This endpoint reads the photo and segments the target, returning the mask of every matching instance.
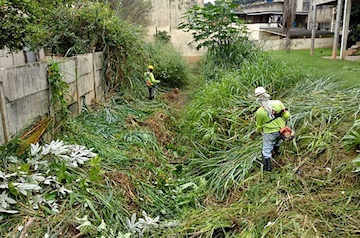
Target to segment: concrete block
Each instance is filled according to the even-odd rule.
[[[47,77],[47,63],[34,63],[17,67],[9,68],[3,70],[4,75],[1,76],[0,80],[2,80],[6,99],[11,102],[16,100],[22,98],[40,91],[46,90],[48,88]]]
[[[46,60],[45,52],[43,48],[39,50],[38,53],[38,61],[42,61]]]
[[[105,93],[104,91],[104,87],[103,86],[100,86],[96,87],[96,99],[97,101],[101,101],[104,97]]]
[[[80,97],[86,94],[94,89],[94,81],[93,74],[91,71],[91,73],[78,77],[78,92]]]
[[[94,100],[95,102],[95,92],[93,91],[91,91],[85,95],[85,105],[90,106],[93,102]]]
[[[70,83],[72,83],[76,81],[76,64],[75,59],[71,59],[64,61],[59,64],[60,72],[63,77],[62,80],[69,84]]]
[[[67,84],[69,85],[68,92],[65,96],[65,99],[68,104],[68,105],[72,104],[77,101],[77,97],[76,82],[71,82],[73,83]]]
[[[98,70],[103,68],[103,53],[101,52],[95,52],[94,55],[94,62],[95,70]]]
[[[10,56],[6,56],[0,57],[0,68],[9,68],[14,66],[13,60],[11,54]]]
[[[14,66],[18,66],[26,64],[25,57],[24,53],[22,51],[18,51],[20,52],[15,53],[12,55],[13,57]]]
[[[48,90],[45,90],[19,99],[6,104],[7,118],[9,122],[10,132],[11,137],[17,134],[27,126],[28,126],[39,116],[49,113],[49,107]]]
[[[91,73],[93,70],[93,60],[91,52],[90,54],[85,54],[79,55],[76,57],[77,65],[77,75],[78,77]]]
[[[23,53],[25,57],[26,58],[25,63],[31,63],[36,62],[38,61],[37,56],[37,52],[31,51],[24,51]]]
[[[0,144],[4,144],[6,142],[5,139],[4,130],[2,117],[0,117]]]
[[[95,73],[95,87],[97,87],[104,84],[103,73],[102,75],[102,70],[100,69],[101,70],[96,70]]]
[[[68,106],[68,108],[71,114],[71,116],[75,117],[78,116],[78,103],[76,102]]]

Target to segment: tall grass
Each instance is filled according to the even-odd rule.
[[[254,88],[261,85],[266,87],[273,98],[282,100],[290,110],[292,115],[289,123],[295,130],[298,137],[290,144],[284,145],[288,158],[293,162],[291,170],[296,171],[310,160],[325,152],[328,161],[332,160],[331,146],[338,144],[346,132],[340,125],[351,125],[357,116],[359,105],[357,101],[359,91],[356,86],[351,89],[344,89],[332,77],[312,78],[307,76],[299,71],[283,70],[287,66],[282,62],[275,62],[264,53],[259,53],[251,60],[242,62],[240,67],[227,73],[215,81],[209,82],[194,98],[193,102],[187,106],[183,131],[187,136],[187,140],[194,141],[189,145],[194,152],[193,157],[189,158],[189,163],[192,169],[190,173],[195,176],[204,177],[208,180],[209,190],[217,195],[221,199],[226,199],[230,191],[241,187],[243,182],[251,175],[256,159],[260,158],[261,146],[261,137],[253,137],[254,125],[253,115],[258,106],[254,102],[252,95]]]

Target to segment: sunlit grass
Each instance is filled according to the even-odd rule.
[[[331,77],[338,81],[342,83],[344,87],[348,87],[360,82],[360,60],[354,61],[335,59],[331,59],[332,49],[328,48],[324,48],[320,49],[314,49],[314,55],[310,56],[310,50],[293,50],[288,53],[285,51],[270,51],[269,54],[277,61],[282,61],[295,70],[299,70],[305,74],[310,75],[313,77]]]

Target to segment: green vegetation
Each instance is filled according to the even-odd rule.
[[[210,51],[213,49],[219,49],[219,46],[224,47],[233,45],[235,41],[238,41],[242,38],[247,38],[247,32],[243,21],[238,18],[234,11],[238,4],[233,4],[227,0],[217,0],[214,5],[209,5],[202,8],[198,6],[195,6],[186,12],[182,18],[186,20],[179,25],[179,29],[182,29],[187,32],[192,31],[194,42],[198,44],[197,47],[199,49],[203,47]]]
[[[310,50],[300,50],[292,51],[288,53],[284,51],[273,51],[268,53],[276,60],[280,60],[286,63],[287,67],[290,67],[294,70],[303,72],[305,74],[310,75],[314,77],[330,77],[337,81],[343,82],[344,87],[352,86],[353,85],[359,83],[360,61],[356,61],[334,60],[330,58],[332,53],[332,49],[326,48],[316,49],[315,48],[313,57],[310,56]]]
[[[27,35],[31,32],[28,25],[34,22],[34,16],[33,18],[34,9],[29,1],[10,1],[0,0],[0,32],[1,30],[0,39],[0,49],[8,47],[10,51],[15,51],[21,49],[26,46],[27,40]],[[24,27],[18,27],[22,25]]]
[[[238,41],[232,41],[224,48],[222,44],[214,45],[195,68],[199,73],[192,77],[188,64],[172,46],[163,42],[145,43],[136,37],[139,30],[115,17],[108,6],[97,2],[80,6],[74,14],[85,19],[91,32],[97,23],[86,19],[101,16],[110,21],[106,34],[101,39],[94,35],[85,40],[104,44],[107,67],[107,87],[115,93],[102,102],[83,109],[84,113],[78,117],[62,121],[63,130],[51,141],[43,140],[19,152],[17,139],[1,147],[0,182],[0,233],[10,237],[20,237],[25,228],[29,237],[153,237],[354,237],[358,236],[360,188],[357,170],[359,139],[358,113],[360,89],[354,75],[350,82],[341,77],[343,67],[353,67],[353,62],[329,60],[314,56],[311,67],[319,67],[319,73],[307,69],[309,60],[299,51],[266,53],[255,48],[245,37]],[[273,172],[263,172],[261,163],[257,162],[261,152],[261,137],[255,136],[253,115],[257,107],[252,96],[254,88],[259,85],[266,87],[271,96],[282,100],[291,112],[290,126],[295,129],[296,138],[281,147],[281,155],[273,160]],[[155,76],[168,86],[180,86],[173,90],[163,87],[152,102],[145,99],[146,91],[141,73],[147,64],[155,65]],[[54,91],[64,93],[56,63],[50,63],[50,70]],[[80,34],[72,25],[80,23],[65,13],[60,23]],[[294,64],[287,58],[290,54],[298,61]],[[332,67],[339,67],[331,74],[327,74]],[[118,30],[125,34],[124,39],[117,34]]]
[[[59,63],[55,60],[51,59],[48,62],[48,81],[50,86],[51,94],[51,103],[53,106],[53,108],[55,116],[55,124],[59,124],[68,117],[69,113],[67,106],[67,103],[64,96],[68,94],[69,85],[61,79],[63,77],[60,73]]]

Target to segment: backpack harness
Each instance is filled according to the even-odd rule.
[[[287,111],[289,109],[285,108],[280,111],[278,112],[275,111],[275,113],[271,114],[275,117],[271,119],[271,120],[265,123],[269,123],[278,118],[282,117],[283,112]]]

